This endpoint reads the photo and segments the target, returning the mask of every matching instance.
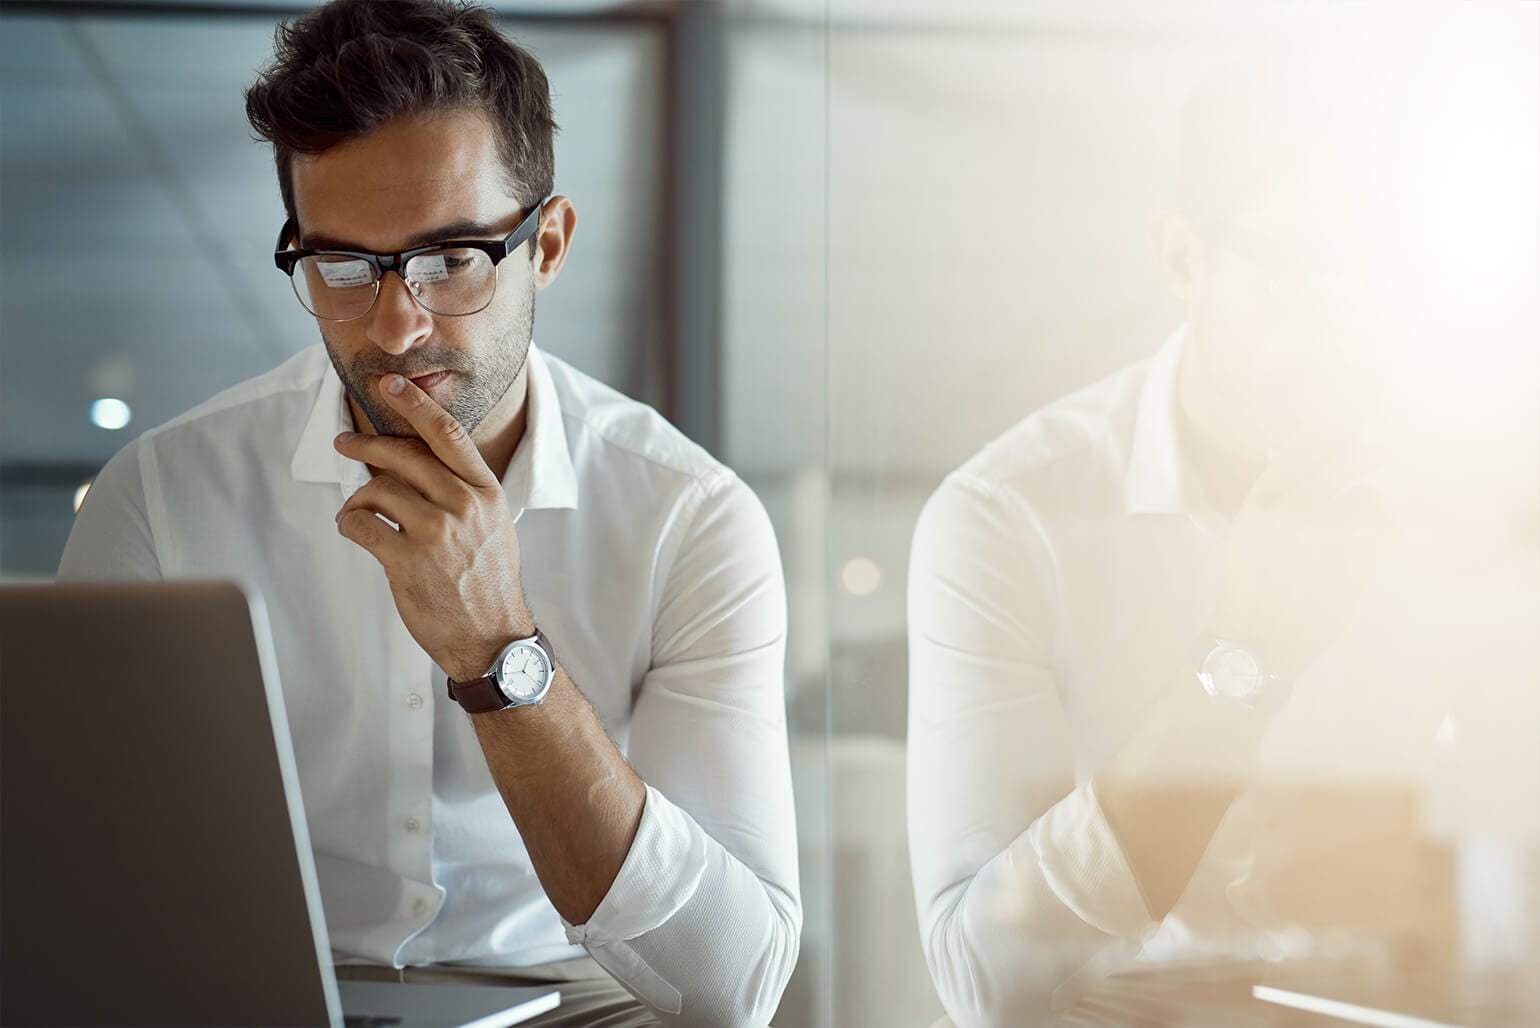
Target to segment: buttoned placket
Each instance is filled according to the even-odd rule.
[[[383,810],[384,863],[397,878],[400,888],[390,922],[376,936],[377,948],[393,949],[397,964],[408,955],[413,963],[435,960],[433,938],[418,938],[445,906],[444,889],[434,876],[434,749],[436,716],[465,716],[456,709],[439,709],[450,700],[443,694],[444,674],[420,648],[402,622],[382,570],[376,584],[360,585],[358,602],[370,608],[378,645],[384,650],[382,682],[370,691],[368,702],[385,705],[385,737],[378,742],[384,752],[387,777]],[[572,471],[560,414],[545,367],[531,357],[530,415],[526,434],[502,480],[504,493],[516,525],[538,493],[534,507],[570,507],[574,505]],[[319,467],[327,478],[336,473],[342,503],[371,479],[367,467],[332,451]],[[353,428],[344,390],[336,383],[336,433]],[[296,457],[297,474],[317,472]],[[317,443],[326,429],[316,432]]]
[[[382,626],[379,641],[385,649],[385,678],[372,700],[384,704],[387,739],[381,740],[387,754],[388,781],[384,809],[387,864],[404,882],[396,917],[403,934],[397,942],[403,946],[429,924],[442,905],[442,896],[432,879],[432,814],[434,695],[429,687],[435,673],[431,661],[402,622],[382,572],[378,588],[369,598],[375,609],[376,623]],[[367,467],[359,462],[345,462],[344,480],[340,484],[343,501],[371,479]]]

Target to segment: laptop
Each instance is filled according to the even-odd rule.
[[[1540,980],[1535,977],[1540,965],[1527,969],[1514,969],[1505,974],[1473,975],[1454,981],[1377,980],[1373,977],[1329,978],[1253,986],[1255,998],[1279,1007],[1321,1015],[1338,1021],[1384,1028],[1509,1028],[1540,1023]]]
[[[265,611],[259,597],[229,583],[0,585],[0,1025],[218,1025],[490,1028],[523,1022],[560,1004],[557,989],[336,981]]]

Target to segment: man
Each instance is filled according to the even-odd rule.
[[[275,60],[246,95],[251,125],[272,144],[288,219],[274,258],[319,326],[323,342],[136,440],[104,467],[80,513],[61,564],[61,578],[238,578],[258,587],[269,608],[331,941],[344,974],[447,981],[518,978],[565,982],[554,1024],[764,1024],[775,1009],[797,954],[801,914],[783,704],[784,594],[775,541],[763,508],[745,485],[646,407],[622,397],[532,345],[534,293],[556,281],[577,223],[572,203],[552,191],[554,128],[546,79],[536,60],[498,34],[487,11],[433,0],[336,0],[279,29]]]
[[[1434,158],[1446,138],[1422,119],[1427,152],[1384,147],[1397,115],[1428,110],[1360,52],[1335,65],[1324,47],[1226,67],[1195,94],[1186,111],[1177,207],[1155,220],[1155,258],[1187,317],[1157,356],[1034,413],[952,474],[930,500],[916,529],[910,575],[910,839],[923,945],[941,999],[957,1025],[1270,1022],[1269,1011],[1250,1004],[1249,983],[1283,958],[1351,957],[1398,970],[1448,970],[1455,936],[1446,881],[1426,839],[1428,782],[1462,689],[1533,668],[1534,544],[1522,536],[1522,506],[1471,489],[1458,504],[1491,524],[1457,532],[1438,494],[1449,473],[1420,452],[1376,453],[1366,427],[1391,418],[1391,375],[1450,342],[1437,336],[1435,290],[1400,261],[1420,251],[1404,237],[1426,226],[1409,215],[1443,199]],[[1483,561],[1508,584],[1460,590],[1459,612],[1444,595],[1463,564]],[[1518,466],[1475,445],[1460,457],[1490,485]],[[1440,419],[1437,395],[1417,397],[1415,421]],[[1180,961],[1204,964],[1206,978],[1170,976]],[[1466,335],[1467,355],[1492,342]],[[1434,169],[1425,183],[1404,169]]]

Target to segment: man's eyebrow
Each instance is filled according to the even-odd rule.
[[[502,238],[501,234],[494,228],[478,221],[460,221],[436,227],[409,237],[403,246],[402,251],[442,241]],[[377,252],[357,244],[331,236],[305,233],[301,241],[302,248],[318,250],[339,250],[369,253]]]

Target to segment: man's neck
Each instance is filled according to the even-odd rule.
[[[1250,439],[1247,429],[1231,427],[1237,419],[1202,365],[1202,357],[1195,343],[1184,347],[1178,371],[1175,419],[1180,449],[1190,465],[1207,499],[1220,512],[1231,513],[1237,510],[1266,465],[1266,453],[1260,444]]]
[[[524,436],[528,418],[528,364],[524,368],[498,403],[472,434],[472,438],[490,469],[500,481],[505,477],[513,456]]]

